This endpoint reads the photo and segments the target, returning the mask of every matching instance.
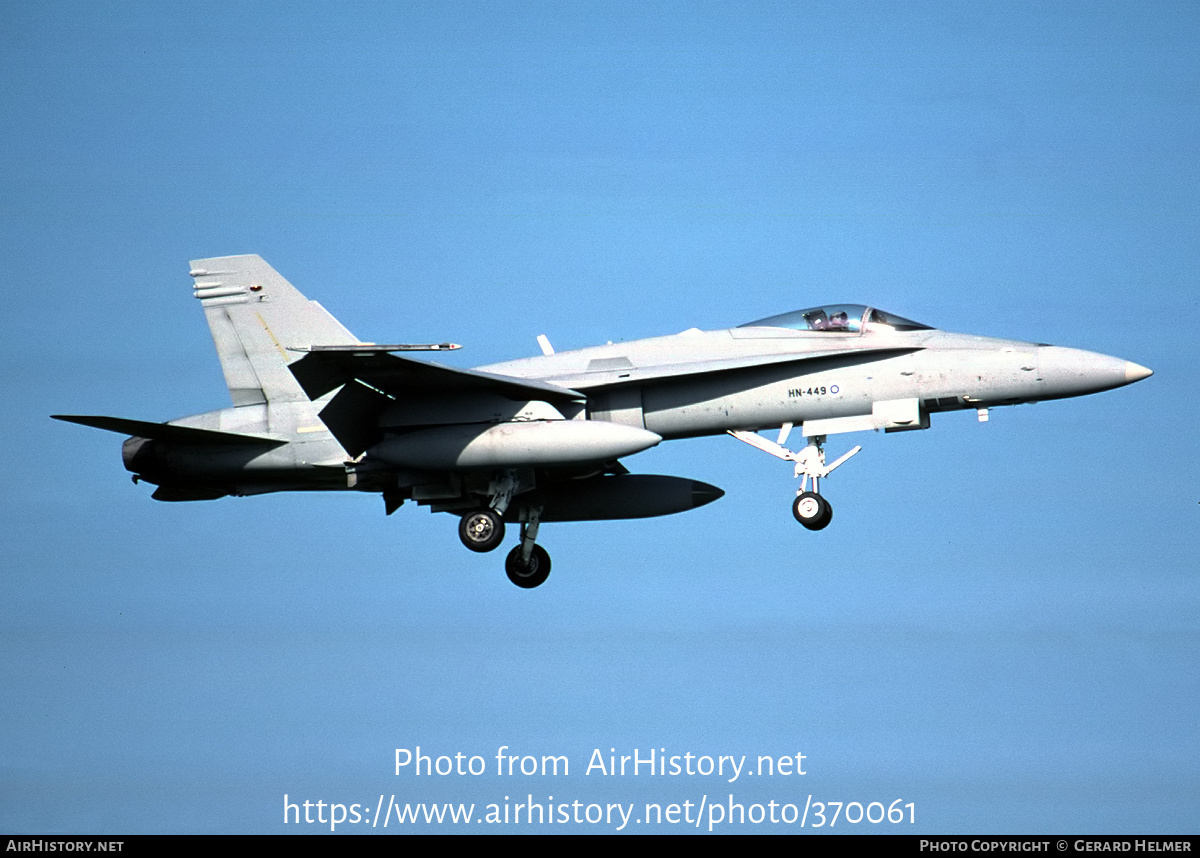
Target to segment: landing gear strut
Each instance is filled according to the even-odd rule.
[[[548,551],[535,543],[540,524],[541,506],[534,506],[525,510],[524,521],[521,526],[521,541],[507,556],[505,566],[509,580],[519,587],[530,589],[544,583],[550,573],[551,563]]]
[[[825,436],[812,436],[805,447],[799,452],[794,452],[782,446],[793,425],[786,422],[781,428],[779,439],[776,443],[765,439],[753,432],[737,430],[728,432],[733,437],[772,455],[795,463],[794,475],[802,481],[792,508],[793,516],[804,528],[815,531],[825,528],[832,520],[832,506],[819,494],[819,481],[862,449],[858,445],[831,464],[826,466],[824,448]],[[812,491],[808,490],[808,478],[812,478]]]

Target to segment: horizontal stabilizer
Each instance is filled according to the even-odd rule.
[[[231,433],[176,425],[105,416],[71,415],[50,415],[55,419],[136,437],[179,443],[218,445],[273,447],[284,445],[286,441],[268,436]]]
[[[390,354],[359,350],[351,351],[320,350],[311,352],[288,366],[310,399],[316,399],[341,385],[356,379],[371,387],[401,399],[425,394],[448,395],[494,394],[516,401],[536,400],[559,404],[582,401],[585,397],[577,391],[548,383],[434,364]]]

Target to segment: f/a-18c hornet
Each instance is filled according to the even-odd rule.
[[[308,300],[256,254],[192,261],[193,294],[203,305],[234,407],[161,423],[102,416],[54,415],[58,419],[130,435],[123,445],[123,462],[134,478],[157,485],[153,499],[188,501],[296,490],[351,490],[381,494],[388,515],[408,500],[459,516],[461,542],[475,552],[490,552],[503,542],[506,522],[520,524],[520,540],[506,558],[507,577],[520,587],[533,588],[547,580],[551,558],[537,542],[540,523],[649,517],[684,512],[723,496],[716,486],[681,477],[630,473],[620,460],[668,440],[724,433],[792,464],[800,485],[791,508],[800,526],[817,531],[830,524],[833,509],[820,492],[820,481],[860,450],[858,446],[827,464],[823,444],[831,434],[869,430],[904,431],[928,428],[934,412],[973,409],[986,421],[989,407],[1077,396],[1122,386],[1150,376],[1152,370],[1125,360],[1070,348],[945,332],[875,308],[853,304],[829,305],[771,316],[725,330],[689,330],[666,336],[556,353],[544,335],[538,338],[542,355],[466,370],[413,359],[410,352],[458,349],[456,344],[378,344],[359,341],[317,303]],[[784,445],[797,427],[806,444],[797,452]],[[774,441],[757,433],[769,429],[778,432]]]

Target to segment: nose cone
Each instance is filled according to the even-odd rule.
[[[1038,349],[1038,374],[1045,393],[1050,398],[1083,395],[1126,385],[1153,375],[1151,370],[1138,364],[1118,358],[1093,352],[1053,346],[1043,346]]]
[[[1132,383],[1146,378],[1153,375],[1153,371],[1148,368],[1132,362],[1125,361],[1125,375],[1126,383]]]

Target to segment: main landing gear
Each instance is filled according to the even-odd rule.
[[[753,432],[737,430],[728,432],[733,437],[772,455],[795,463],[794,476],[801,478],[801,486],[792,505],[793,516],[806,529],[816,531],[825,528],[832,520],[832,506],[819,492],[819,481],[862,449],[858,445],[831,464],[826,466],[824,448],[825,436],[814,436],[807,439],[808,443],[799,453],[782,446],[793,425],[789,423],[782,425],[777,443],[767,440]],[[808,479],[812,478],[812,491],[808,490]]]
[[[505,562],[506,573],[510,581],[519,587],[526,589],[532,589],[545,582],[550,572],[551,564],[548,552],[541,545],[533,544],[528,560],[522,557],[523,550],[521,544],[514,548],[508,555]]]
[[[488,506],[463,515],[459,525],[459,538],[468,549],[480,553],[492,551],[503,542],[505,534],[504,514],[509,505],[517,483],[515,475],[510,472],[492,482]],[[550,572],[551,564],[548,552],[536,543],[542,510],[541,506],[529,506],[521,509],[521,542],[506,556],[505,567],[508,579],[521,588],[532,589],[545,582]]]
[[[505,535],[505,526],[502,517],[492,509],[483,509],[463,515],[459,527],[459,536],[464,545],[472,551],[482,553],[492,551],[502,543]]]
[[[521,542],[507,555],[505,565],[506,573],[510,581],[519,587],[526,589],[532,589],[544,583],[550,573],[551,563],[548,552],[536,542],[542,509],[539,505],[523,509],[523,521],[521,525]]]

